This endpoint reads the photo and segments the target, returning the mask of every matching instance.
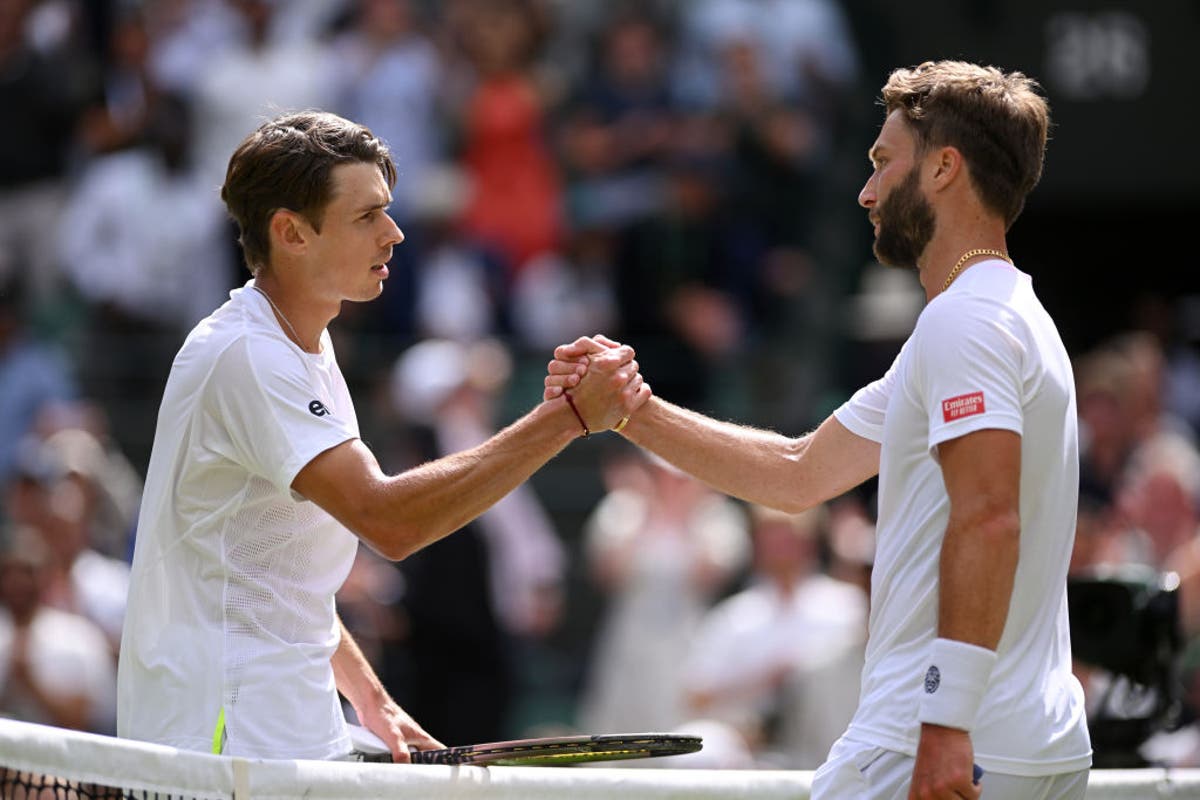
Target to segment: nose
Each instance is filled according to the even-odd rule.
[[[406,237],[390,214],[385,214],[388,220],[389,228],[387,238],[388,246],[402,243]]]
[[[858,204],[864,208],[870,209],[877,203],[876,184],[876,179],[874,173],[867,180],[863,187],[858,194]]]

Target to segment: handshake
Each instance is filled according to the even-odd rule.
[[[650,399],[652,392],[640,373],[633,349],[600,335],[582,337],[569,344],[561,345],[555,349],[554,358],[548,365],[543,400],[550,401],[560,397],[565,398],[578,419],[584,436],[597,431],[622,430],[632,414]]]

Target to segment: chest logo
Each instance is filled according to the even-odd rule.
[[[985,409],[984,396],[982,390],[947,399],[942,401],[942,409],[944,422],[951,422],[966,417],[984,413]]]
[[[322,417],[330,414],[331,413],[328,408],[324,406],[319,400],[312,400],[308,406],[308,410],[314,415],[318,417]]]

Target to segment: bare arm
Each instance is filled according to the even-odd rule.
[[[998,645],[1007,617],[1018,560],[1020,528],[1019,499],[1021,440],[1017,433],[1001,430],[982,430],[944,443],[938,448],[944,480],[950,500],[950,516],[941,551],[939,598],[939,636],[994,650]]]
[[[562,398],[543,403],[480,446],[427,463],[396,476],[385,475],[371,451],[360,440],[349,440],[318,455],[301,470],[293,482],[294,490],[316,503],[388,558],[400,559],[465,525],[497,502],[581,434],[580,423]],[[640,406],[649,397],[649,387],[644,387],[630,348],[620,348],[594,358],[588,377],[571,393],[590,430],[601,431],[612,428],[623,415]]]
[[[631,441],[654,453],[722,493],[787,512],[798,512],[837,496],[879,473],[880,444],[853,434],[832,416],[826,419],[816,431],[798,438],[722,421],[653,398],[629,417],[620,432]],[[582,381],[591,372],[587,360],[618,345],[600,334],[593,338],[585,337],[557,348],[545,379],[544,398],[549,401]]]
[[[1019,505],[1021,442],[1019,434],[1003,430],[981,430],[941,444],[937,450],[950,503],[950,514],[940,555],[938,636],[995,651],[1005,627],[1018,562],[1020,530]],[[978,797],[979,788],[971,783],[973,748],[968,731],[932,724],[922,724],[910,798],[943,796],[942,792],[958,792],[944,796]]]
[[[651,451],[719,491],[741,499],[793,513],[811,507],[839,495],[878,473],[880,448],[877,443],[853,434],[831,415],[816,431],[795,439],[777,433],[715,420],[655,398],[634,414],[622,432],[631,442]]]
[[[430,736],[390,697],[344,624],[339,620],[341,627],[341,641],[331,660],[337,688],[350,703],[363,726],[381,738],[391,749],[393,761],[399,763],[410,762],[409,745],[422,749],[435,749],[445,746]]]

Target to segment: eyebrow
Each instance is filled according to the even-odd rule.
[[[870,148],[867,154],[867,157],[870,162],[874,164],[878,159],[881,150],[885,150],[886,148],[878,144],[876,144]]]
[[[388,207],[392,203],[392,198],[389,194],[385,200],[381,202],[377,202],[361,206],[355,209],[352,213],[355,215],[364,214],[368,212]]]

